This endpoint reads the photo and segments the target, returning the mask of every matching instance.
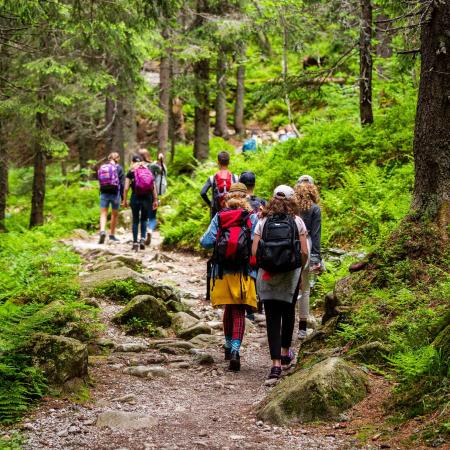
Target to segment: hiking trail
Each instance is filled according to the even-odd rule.
[[[104,326],[99,338],[112,341],[114,347],[109,354],[89,357],[90,394],[87,400],[82,401],[66,398],[46,398],[24,421],[26,449],[94,449],[98,450],[199,449],[231,449],[240,448],[263,449],[336,449],[375,448],[372,446],[361,447],[355,436],[360,426],[376,417],[381,417],[381,396],[376,393],[384,389],[382,382],[374,378],[370,396],[352,409],[341,422],[290,427],[277,427],[258,421],[255,414],[255,407],[271,388],[263,384],[271,366],[266,339],[264,318],[258,315],[256,323],[247,327],[242,350],[242,369],[238,374],[227,371],[228,364],[223,359],[220,310],[215,310],[204,300],[206,260],[200,256],[161,250],[159,233],[155,232],[150,248],[134,254],[125,234],[117,234],[122,243],[97,245],[97,235],[85,240],[68,241],[84,258],[84,270],[88,271],[100,254],[107,254],[131,256],[142,260],[144,274],[156,280],[177,286],[192,311],[210,324],[214,333],[205,351],[215,359],[212,365],[200,365],[195,354],[170,354],[151,347],[159,342],[164,348],[164,342],[170,343],[173,338],[161,340],[128,335],[110,320],[124,306],[98,298],[100,309],[99,316]],[[153,367],[155,375],[151,378],[138,376],[140,366]],[[123,372],[128,368],[134,370],[135,375]],[[294,339],[294,346],[298,349],[298,342]],[[136,344],[132,348],[123,344]]]

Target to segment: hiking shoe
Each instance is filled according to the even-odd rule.
[[[146,246],[149,246],[151,242],[152,237],[152,233],[150,232],[148,232],[146,236],[145,243]]]
[[[240,356],[238,352],[236,351],[231,351],[230,354],[229,370],[232,371],[236,372],[240,371]]]
[[[281,363],[283,370],[287,370],[288,369],[292,366],[292,362],[295,358],[295,354],[290,348],[288,354],[289,355],[282,355],[281,358]]]
[[[224,359],[227,361],[231,360],[231,348],[228,348],[224,347]]]
[[[143,239],[141,239],[139,243],[139,246],[140,250],[145,250],[145,240]]]
[[[298,339],[300,340],[304,340],[307,336],[307,331],[302,329],[301,328],[298,332]]]
[[[116,242],[120,242],[120,240],[114,235],[109,235],[109,240],[112,241]]]
[[[268,379],[280,379],[282,371],[282,368],[279,366],[273,366],[268,376]]]
[[[132,251],[133,251],[137,252],[139,249],[139,244],[136,242],[134,242],[132,246]]]
[[[104,244],[105,242],[106,236],[106,232],[102,231],[103,232],[100,232],[99,242],[97,243],[101,244]]]

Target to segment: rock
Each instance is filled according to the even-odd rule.
[[[102,262],[94,265],[91,269],[91,271],[96,272],[96,271],[111,270],[126,267],[125,264],[120,261],[108,261],[106,262]]]
[[[139,377],[151,377],[149,378],[158,377],[164,377],[168,376],[168,371],[161,366],[133,366],[127,368],[123,370],[123,373]]]
[[[164,342],[156,344],[156,348],[160,350],[162,348],[169,346],[172,348],[180,349],[185,350],[189,350],[195,346],[190,342],[182,341],[173,341],[173,340],[165,344]]]
[[[385,355],[389,354],[391,350],[389,346],[379,341],[374,341],[361,345],[349,353],[350,358],[358,361],[367,363],[371,364],[384,362],[385,358]]]
[[[121,397],[113,399],[113,401],[116,401],[122,403],[133,403],[137,401],[137,398],[135,394],[128,394]]]
[[[200,365],[211,365],[215,363],[213,356],[207,353],[196,353],[198,354],[194,355],[194,362]]]
[[[142,352],[147,350],[148,349],[148,345],[147,344],[135,343],[125,343],[121,344],[117,344],[114,348],[114,352]]]
[[[299,370],[283,380],[272,390],[260,407],[258,413],[258,418],[279,425],[337,419],[340,414],[364,398],[367,393],[367,378],[361,370],[349,364],[341,358],[334,357],[325,360],[307,369]]]
[[[206,323],[202,322],[199,322],[186,329],[179,331],[177,334],[178,337],[188,340],[193,338],[198,335],[208,335],[212,334],[212,330],[211,329]]]
[[[337,301],[337,305],[347,305],[353,293],[353,286],[354,278],[351,274],[337,281],[334,288],[334,295]]]
[[[172,327],[177,334],[197,324],[199,320],[190,315],[184,312],[178,312],[172,316]]]
[[[143,280],[142,275],[127,267],[121,267],[114,269],[106,269],[90,273],[80,278],[80,285],[83,291],[91,292],[97,288],[103,288],[115,281],[127,281],[132,280],[139,284],[140,283],[145,284],[145,280]]]
[[[101,308],[100,307],[100,305],[98,301],[94,298],[86,298],[82,301],[87,305],[97,309]]]
[[[211,329],[216,330],[221,330],[223,325],[223,322],[221,321],[208,321],[207,324]]]
[[[124,229],[128,229],[131,227],[132,219],[132,214],[130,209],[124,209],[119,211],[118,224],[120,226],[126,228]]]
[[[309,329],[316,330],[318,327],[317,319],[314,316],[310,315],[307,320],[307,328]]]
[[[114,429],[130,430],[147,428],[152,427],[158,424],[157,418],[152,416],[145,416],[137,413],[118,411],[106,411],[98,415],[96,425],[98,427],[108,427]]]
[[[115,255],[111,257],[110,256],[109,260],[112,264],[116,262],[121,263],[127,267],[138,272],[142,271],[142,260],[139,258],[131,256],[125,255]]]
[[[86,376],[88,371],[88,351],[86,345],[75,339],[41,333],[33,334],[29,348],[32,359],[34,365],[42,369],[51,384],[61,385],[73,378],[81,378]]]
[[[134,318],[140,319],[146,322],[149,322],[155,325],[166,327],[171,325],[171,318],[163,301],[150,295],[138,295],[131,300],[121,311],[114,316],[113,321],[118,324],[125,324]]]
[[[84,240],[87,241],[90,239],[90,235],[89,234],[86,230],[82,229],[74,229],[71,234],[71,237],[74,239]]]
[[[194,308],[198,306],[198,304],[197,300],[192,300],[184,298],[182,298],[181,301],[183,304],[190,308]]]
[[[189,342],[190,342],[196,347],[204,348],[217,345],[221,342],[221,338],[218,336],[207,334],[200,334],[189,340]]]
[[[105,348],[113,348],[114,346],[114,345],[113,341],[107,338],[99,338],[94,341],[95,345]]]
[[[179,362],[174,362],[169,364],[169,367],[175,369],[186,369],[190,368],[190,363],[186,361],[177,361]]]

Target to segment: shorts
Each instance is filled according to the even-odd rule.
[[[108,209],[110,204],[113,210],[118,210],[120,205],[120,201],[121,199],[119,194],[100,193],[100,207]]]

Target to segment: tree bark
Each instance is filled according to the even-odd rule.
[[[214,134],[228,140],[229,135],[228,131],[227,122],[226,96],[227,80],[227,55],[223,47],[220,46],[217,57],[216,76],[216,92],[215,113],[216,111]]]
[[[205,59],[199,61],[194,64],[194,73],[196,77],[195,88],[195,96],[197,103],[195,108],[194,127],[194,157],[200,161],[203,161],[207,159],[209,155],[209,128],[210,124],[209,115],[210,110],[209,105],[209,96],[207,83],[209,79],[209,61]]]
[[[0,117],[0,231],[5,231],[5,215],[7,202],[8,184],[8,156],[6,147],[3,135],[2,119]]]
[[[31,211],[30,220],[30,228],[44,224],[44,206],[46,182],[46,167],[47,155],[38,136],[34,145],[34,167],[32,191]],[[44,130],[44,123],[45,119],[43,113],[38,112],[36,115],[36,127],[39,135],[42,130]]]
[[[359,82],[360,92],[360,116],[361,124],[364,125],[373,123],[372,98],[372,72],[373,66],[371,50],[372,28],[372,7],[371,0],[360,0],[361,12],[360,39],[360,78]]]
[[[162,112],[162,117],[158,123],[158,151],[166,155],[167,151],[169,132],[170,101],[171,73],[170,54],[165,54],[160,59],[160,74],[159,97],[159,106]],[[168,32],[165,28],[162,33],[162,38],[167,39],[168,37]]]
[[[448,239],[447,227],[450,219],[450,78],[450,36],[448,32],[450,25],[450,0],[446,0],[434,3],[429,21],[422,25],[421,36],[421,54],[422,60],[414,138],[415,184],[412,205],[412,209],[419,217],[432,219],[439,224],[445,238]]]
[[[242,135],[245,133],[244,110],[245,84],[245,70],[246,70],[244,62],[246,50],[244,44],[242,44],[238,57],[239,58],[237,70],[236,75],[236,80],[237,86],[234,113],[234,129],[237,134]]]
[[[110,87],[109,92],[106,98],[105,109],[105,120],[107,128],[106,133],[105,144],[106,156],[112,152],[118,152],[123,162],[125,158],[124,141],[124,129],[123,131],[124,124],[123,103],[121,99],[114,95],[116,91],[115,87]]]

